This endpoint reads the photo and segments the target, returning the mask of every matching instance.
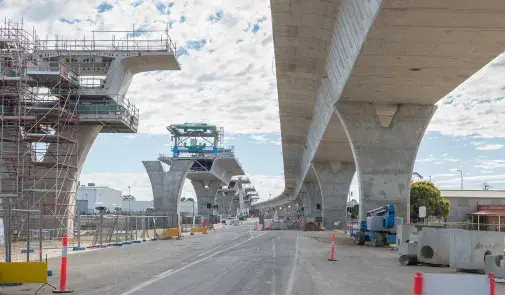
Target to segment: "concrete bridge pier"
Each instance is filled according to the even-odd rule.
[[[171,165],[169,171],[165,171],[160,161],[144,161],[142,162],[148,174],[150,180],[153,193],[154,205],[154,213],[169,214],[168,222],[175,224],[167,225],[171,227],[177,226],[177,218],[173,218],[173,216],[179,216],[180,208],[180,199],[183,186],[190,167],[194,162],[191,160],[174,160]]]
[[[227,191],[220,194],[218,196],[218,211],[226,216],[234,215],[231,213],[232,201],[236,192],[234,191]]]
[[[316,181],[310,181],[308,182],[304,182],[304,186],[310,200],[309,202],[310,206],[307,210],[308,210],[308,217],[322,217],[321,212],[323,207],[321,191],[319,185]],[[319,205],[319,210],[318,208]]]
[[[302,217],[310,217],[310,199],[308,193],[305,191],[301,191],[300,190],[299,195],[301,199],[301,206],[299,209]],[[302,210],[303,207],[303,212]]]
[[[356,170],[354,163],[348,163],[337,161],[332,162],[315,162],[311,164],[316,174],[321,192],[322,198],[322,214],[324,227],[327,229],[338,228],[345,226],[346,216],[346,207],[350,185]],[[339,225],[334,225],[336,221]]]
[[[400,105],[382,105],[367,103],[336,103],[336,112],[345,130],[351,145],[357,169],[360,189],[360,219],[364,219],[366,211],[391,203],[395,204],[398,216],[403,218],[404,222],[408,222],[410,214],[410,186],[414,163],[418,148],[427,127],[436,109],[435,105],[416,105],[412,104]]]
[[[207,203],[213,205],[221,181],[213,180],[209,181],[206,187],[204,181],[196,180],[191,181],[191,182],[195,191],[197,199],[198,205],[198,213],[200,216],[207,217],[212,214],[214,208],[207,208]]]
[[[231,207],[230,216],[237,216],[237,212],[240,206],[240,204],[239,200],[234,198],[235,199],[232,199],[231,203]]]

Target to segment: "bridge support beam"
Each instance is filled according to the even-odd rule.
[[[217,191],[222,181],[213,180],[208,183],[206,188],[204,181],[191,181],[196,194],[198,205],[198,215],[205,217],[209,217],[213,213],[213,208],[207,209],[207,203],[210,203],[212,208],[213,207],[214,201],[217,194]]]
[[[436,109],[435,105],[376,105],[368,103],[336,103],[336,112],[343,125],[351,145],[358,173],[360,192],[360,221],[364,218],[367,211],[390,203],[394,204],[398,216],[403,218],[405,223],[409,221],[410,213],[410,186],[414,163],[418,148],[427,127]]]
[[[171,165],[169,171],[165,171],[160,161],[144,161],[142,162],[148,174],[151,184],[153,193],[154,205],[154,212],[156,213],[169,214],[170,227],[177,226],[178,219],[173,216],[179,216],[180,208],[180,198],[185,179],[193,162],[192,160],[174,160]]]
[[[356,170],[354,163],[347,163],[337,161],[333,162],[314,162],[312,166],[317,177],[322,197],[322,214],[324,227],[327,229],[338,228],[345,226],[346,216],[346,207],[350,185]],[[338,222],[338,226],[334,224]]]
[[[309,217],[322,217],[321,212],[323,207],[321,191],[319,185],[316,181],[307,181],[309,182],[304,182],[304,186],[307,192],[308,196],[310,200],[310,206],[307,213]]]

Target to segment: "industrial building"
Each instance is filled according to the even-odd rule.
[[[505,191],[501,190],[441,190],[441,196],[450,202],[450,213],[447,219],[448,222],[458,222],[470,220],[474,223],[483,224],[494,224],[501,229],[500,224],[505,223]]]
[[[118,190],[104,186],[97,186],[93,183],[88,183],[88,186],[83,185],[78,187],[76,193],[76,201],[77,209],[80,214],[94,214],[94,207],[95,203],[100,202],[104,204],[112,212],[116,206],[122,206],[122,192]]]

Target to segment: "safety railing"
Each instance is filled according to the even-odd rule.
[[[177,50],[176,43],[172,41],[167,31],[157,31],[136,30],[132,31],[93,31],[91,38],[76,39],[72,40],[59,40],[57,37],[52,40],[48,40],[36,39],[34,46],[34,51],[41,50],[74,51],[124,51],[129,52],[154,51],[171,52],[175,54]],[[161,32],[159,39],[152,35],[157,32]],[[124,36],[123,38],[115,38],[117,33]],[[107,37],[103,37],[103,33],[109,33]]]

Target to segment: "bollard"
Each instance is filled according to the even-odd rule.
[[[423,283],[423,278],[422,273],[418,272],[417,272],[414,277],[413,291],[413,295],[422,295]]]
[[[337,261],[334,259],[334,255],[335,241],[335,234],[332,235],[331,249],[330,258],[327,260],[332,261]]]
[[[74,292],[71,290],[67,290],[66,288],[67,272],[67,256],[68,238],[66,234],[64,234],[62,238],[62,253],[61,262],[60,273],[61,271],[60,278],[60,290],[54,290],[51,292],[59,294],[66,293],[70,293]]]
[[[492,273],[488,273],[488,276],[490,280],[490,295],[495,295],[495,283],[494,274]]]

